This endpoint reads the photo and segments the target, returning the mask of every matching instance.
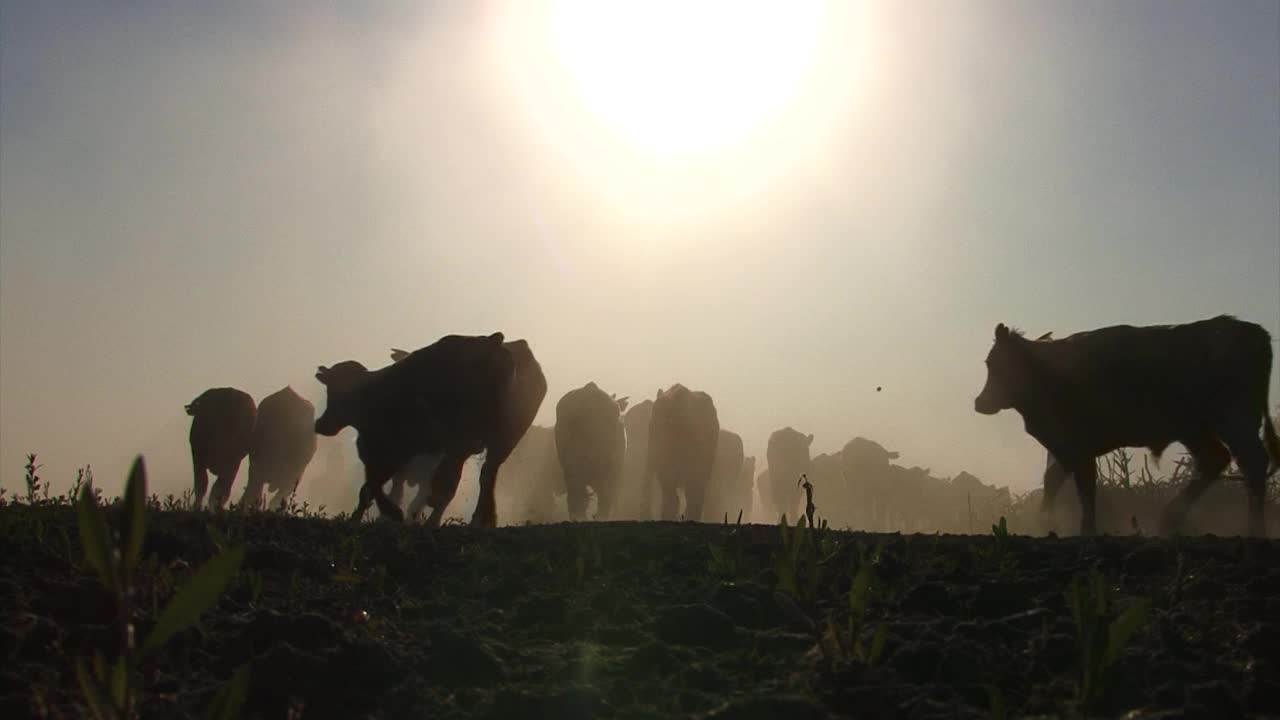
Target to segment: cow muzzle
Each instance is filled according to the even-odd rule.
[[[314,428],[316,433],[328,437],[332,437],[338,434],[341,430],[343,425],[330,419],[327,414],[316,419]]]
[[[974,401],[974,408],[977,413],[985,415],[993,415],[997,413],[1002,409],[998,403],[994,402],[984,394],[976,397]]]

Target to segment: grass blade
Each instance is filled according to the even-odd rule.
[[[114,707],[119,708],[126,708],[126,696],[128,688],[128,672],[127,661],[125,657],[121,656],[117,661],[112,670],[110,690]]]
[[[1104,656],[1106,665],[1112,664],[1119,656],[1134,634],[1146,624],[1149,618],[1150,607],[1149,602],[1143,601],[1130,608],[1112,622],[1109,628],[1108,641]]]
[[[246,663],[237,669],[229,683],[216,696],[204,714],[205,720],[234,720],[240,717],[240,712],[247,693],[250,674],[250,664]]]
[[[999,688],[993,685],[985,686],[990,702],[990,716],[991,720],[1006,720],[1007,714],[1004,698],[1002,693]]]
[[[237,572],[245,555],[245,547],[241,545],[219,554],[201,566],[191,578],[167,605],[143,646],[142,653],[147,654],[161,647],[176,633],[192,625],[201,614],[213,606]]]
[[[80,498],[77,504],[77,515],[82,544],[88,561],[94,568],[105,587],[117,594],[119,589],[115,574],[115,565],[111,556],[109,532],[103,512],[98,506],[90,485],[86,484],[82,489]]]
[[[888,636],[888,627],[886,623],[881,623],[875,633],[867,659],[867,665],[874,666],[883,652]]]
[[[143,458],[140,454],[135,460],[127,481],[124,502],[124,521],[122,527],[122,571],[126,576],[135,568],[141,555],[146,526],[146,508],[147,486],[145,464]]]
[[[113,720],[119,716],[114,707],[110,705],[105,695],[83,660],[78,658],[75,663],[75,667],[77,678],[86,701],[95,718],[101,720],[109,718]]]

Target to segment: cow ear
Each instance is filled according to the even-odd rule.
[[[995,340],[1000,341],[1006,341],[1009,337],[1009,329],[1005,324],[999,323],[995,329]]]
[[[813,434],[809,434],[806,438],[806,445],[811,445],[814,439],[814,435]]]
[[[1043,341],[1051,339],[1053,331],[1049,331],[1037,338],[1037,341]]]
[[[408,356],[410,354],[408,352],[401,349],[393,348],[392,347],[390,356],[393,362],[399,362]]]
[[[663,389],[659,387],[656,394],[656,398],[660,398],[659,399],[663,397]]]
[[[326,378],[328,374],[329,369],[324,366],[319,366],[315,376],[317,380],[324,384],[327,384]]]
[[[501,332],[496,332],[487,337],[487,338],[497,344],[502,344],[504,340],[504,334]]]
[[[629,396],[624,396],[624,397],[616,399],[617,404],[620,412],[625,412],[628,405],[629,400]]]

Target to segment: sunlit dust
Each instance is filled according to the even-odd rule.
[[[814,60],[825,9],[821,0],[779,0],[678,2],[674,0],[603,2],[596,0],[561,0],[552,14],[551,31],[555,55],[581,101],[605,125],[650,152],[676,155],[705,152],[739,142],[779,113],[798,90],[800,81]]]
[[[509,110],[506,118],[528,143],[527,167],[541,168],[576,203],[621,222],[627,233],[647,238],[686,230],[701,238],[705,226],[750,223],[770,213],[840,156],[832,138],[849,136],[865,124],[865,95],[879,45],[877,15],[862,1],[797,0],[793,2],[702,0],[678,5],[672,0],[641,3],[628,0],[534,0],[497,6],[492,34],[498,95]]]

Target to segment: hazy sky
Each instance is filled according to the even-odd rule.
[[[964,470],[1023,491],[1038,482],[1044,455],[1013,412],[985,418],[972,410],[996,322],[1059,335],[1103,325],[1181,322],[1231,312],[1280,334],[1280,3],[1260,2],[901,2],[829,8],[806,73],[771,120],[746,137],[691,157],[641,151],[601,123],[553,61],[545,24],[512,21],[513,7],[535,15],[532,2],[421,3],[191,2],[3,2],[0,14],[0,482],[17,489],[25,452],[38,451],[56,488],[66,487],[79,464],[93,463],[102,487],[115,491],[134,452],[149,451],[159,489],[190,487],[183,405],[210,386],[236,385],[259,398],[289,383],[323,409],[314,367],[350,358],[380,367],[390,347],[417,348],[447,333],[504,333],[529,340],[551,383],[538,423],[550,424],[559,395],[590,380],[637,401],[676,381],[712,393],[723,426],[739,432],[759,456],[771,431],[788,424],[817,436],[814,452],[835,451],[856,434],[871,437],[943,477]],[[680,103],[655,103],[669,126],[698,113]],[[657,64],[665,47],[657,38],[646,46]],[[776,47],[763,37],[757,54],[768,58]],[[754,78],[724,78],[749,89]]]

